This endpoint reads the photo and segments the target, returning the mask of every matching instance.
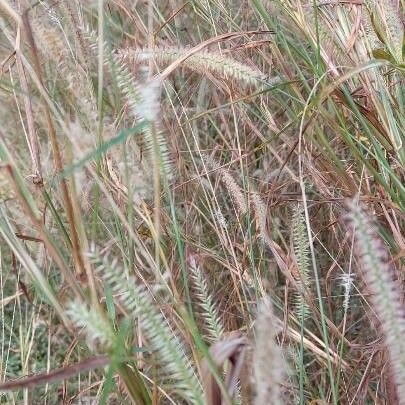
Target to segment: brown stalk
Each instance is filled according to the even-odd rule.
[[[190,1],[186,1],[183,5],[181,5],[178,9],[173,11],[171,15],[164,21],[164,23],[159,26],[155,31],[153,35],[154,39],[156,39],[157,35],[162,31],[164,27],[168,25],[171,21],[175,19],[178,14],[182,12],[185,7],[190,3]]]
[[[75,183],[76,182],[72,181],[70,191],[72,196],[71,200],[75,217],[77,228],[76,228],[82,242],[82,251],[88,251],[88,242],[84,228],[82,217],[78,202],[79,200],[76,190]],[[85,271],[85,275],[83,272],[82,277],[86,275],[91,295],[92,306],[97,307],[99,306],[99,304],[94,276],[92,270],[92,268],[86,255],[82,255],[83,264]],[[71,152],[68,148],[67,159],[67,164],[73,164],[72,159]]]
[[[41,239],[27,235],[26,235],[19,233],[15,233],[15,236],[20,239],[34,242],[43,243],[43,241]]]
[[[13,168],[9,162],[3,165],[9,176],[11,185],[24,212],[30,219],[36,228],[39,234],[39,239],[43,241],[50,255],[73,290],[81,298],[81,293],[76,284],[76,281],[72,274],[59,254],[48,234],[40,218],[34,213],[21,192],[19,188]]]
[[[76,273],[80,276],[84,274],[84,266],[79,237],[75,220],[74,210],[67,180],[62,177],[61,182],[62,194],[70,230],[71,232],[72,248],[72,252],[75,264]],[[57,174],[63,172],[63,163],[58,141],[48,105],[45,101],[44,105],[45,115],[48,126],[48,137],[50,141],[52,149],[55,167]],[[22,24],[30,47],[33,60],[34,70],[38,78],[40,84],[43,88],[42,72],[37,50],[28,17],[29,7],[22,14]]]
[[[0,384],[0,392],[20,390],[21,389],[31,389],[39,385],[50,384],[59,381],[68,379],[80,373],[86,372],[93,369],[107,366],[110,362],[110,356],[102,355],[87,359],[81,362],[65,367],[54,370],[47,373],[40,373],[30,376],[24,377],[20,379],[11,380]]]
[[[29,96],[29,91],[27,79],[21,58],[20,41],[20,29],[18,29],[15,51],[16,61],[17,68],[23,93],[24,102],[26,117],[27,119],[28,135],[27,141],[31,157],[33,170],[33,183],[39,186],[43,186],[43,178],[42,173],[38,138],[35,130],[34,119],[31,100]]]

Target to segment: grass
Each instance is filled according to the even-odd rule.
[[[125,0],[23,1],[0,0],[0,122],[0,403],[201,404],[404,404],[405,353],[401,339],[404,332],[404,186],[405,68],[403,2],[391,0],[355,2],[188,0],[134,2]]]

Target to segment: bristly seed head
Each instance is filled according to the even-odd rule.
[[[142,86],[139,86],[139,91],[141,98],[140,102],[136,105],[136,112],[139,117],[152,122],[157,121],[160,110],[161,83],[160,80],[153,79],[148,82]]]

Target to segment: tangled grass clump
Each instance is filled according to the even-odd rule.
[[[405,400],[404,295],[404,223],[405,195],[403,10],[399,1],[220,0],[206,1],[98,1],[0,0],[0,231],[0,403],[201,404],[403,404]]]

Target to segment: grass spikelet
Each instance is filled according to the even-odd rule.
[[[366,40],[371,51],[374,51],[378,49],[383,49],[384,45],[379,38],[376,33],[373,26],[370,13],[365,10],[362,14],[361,22],[365,37]]]
[[[43,55],[50,55],[52,60],[56,62],[60,65],[63,64],[63,60],[66,59],[66,55],[67,51],[66,46],[61,39],[58,30],[55,26],[45,26],[41,24],[40,19],[34,22],[34,23],[32,28],[35,36],[38,38],[39,49]]]
[[[285,367],[281,350],[276,341],[277,330],[272,307],[271,300],[267,299],[259,306],[258,315],[255,324],[256,335],[254,359],[254,374],[256,386],[256,396],[254,402],[255,405],[261,405],[266,404],[279,405],[283,404],[282,393],[282,385],[285,375]]]
[[[85,328],[87,335],[87,340],[90,347],[94,347],[95,343],[99,343],[107,348],[112,346],[114,339],[114,333],[109,323],[99,312],[92,308],[87,308],[86,304],[76,301],[72,301],[67,310],[67,315],[72,321],[77,328]]]
[[[351,295],[351,291],[353,287],[354,283],[354,275],[349,273],[344,273],[340,278],[340,283],[344,291],[343,309],[347,312],[349,308],[349,304]]]
[[[232,81],[245,86],[261,87],[267,82],[266,77],[262,72],[247,65],[239,62],[231,58],[213,52],[205,51],[200,51],[189,56],[182,64],[187,68],[202,74],[209,72],[216,77]],[[184,48],[165,48],[159,47],[152,50],[146,49],[128,49],[120,50],[119,55],[125,60],[129,60],[146,61],[152,58],[158,64],[170,63],[183,57],[190,49]],[[270,82],[274,85],[274,80]]]
[[[378,234],[376,226],[371,217],[356,201],[352,200],[347,203],[349,211],[347,218],[350,230],[354,233],[354,246],[360,265],[359,270],[368,288],[372,294],[372,303],[381,324],[389,356],[389,360],[396,383],[399,403],[405,405],[405,315],[398,285],[393,279],[393,269],[390,265],[386,247]]]
[[[296,279],[298,290],[295,299],[295,312],[300,320],[303,321],[309,316],[309,309],[305,299],[305,291],[309,288],[311,283],[310,279],[309,260],[309,244],[305,222],[301,207],[297,205],[294,210],[292,221],[293,244],[298,273]]]
[[[148,344],[156,353],[165,372],[165,380],[171,384],[174,391],[192,404],[202,404],[203,395],[200,382],[185,352],[183,344],[162,313],[156,306],[149,294],[143,287],[139,286],[134,278],[126,278],[123,271],[115,262],[109,262],[108,257],[101,257],[96,251],[92,251],[89,255],[91,261],[96,267],[105,284],[111,288],[112,293],[116,295],[119,302],[134,318],[139,317],[144,333],[148,340]]]
[[[189,261],[192,279],[194,286],[195,295],[198,300],[198,305],[202,310],[201,314],[204,320],[209,336],[210,340],[215,341],[213,342],[220,340],[224,333],[224,330],[222,324],[211,295],[208,289],[207,283],[203,274],[194,257],[190,257]]]
[[[221,209],[218,209],[214,211],[214,216],[218,224],[219,224],[221,228],[226,229],[228,228],[228,224],[227,221],[222,212]]]
[[[260,233],[261,238],[267,243],[269,238],[267,231],[267,214],[265,205],[260,196],[258,193],[251,193],[250,195],[255,211],[256,220],[258,229]]]
[[[231,197],[234,202],[236,207],[241,214],[247,214],[247,207],[244,194],[241,188],[227,170],[223,169],[219,163],[215,159],[210,156],[203,154],[203,158],[205,162],[211,170],[213,170],[220,175],[221,180],[228,191]]]
[[[72,301],[67,309],[66,314],[73,322],[76,327],[85,328],[87,336],[87,341],[90,348],[96,349],[98,344],[101,350],[108,353],[111,357],[113,363],[124,355],[129,359],[130,355],[122,341],[115,333],[109,321],[96,308],[92,307],[88,308],[86,304],[78,301]],[[128,394],[131,396],[134,403],[145,405],[150,404],[150,394],[143,378],[132,361],[120,362],[114,365],[121,377],[127,388]]]
[[[161,131],[158,116],[160,109],[160,88],[161,84],[158,80],[153,80],[144,84],[140,84],[134,80],[133,76],[117,55],[113,55],[107,46],[105,51],[106,57],[106,62],[115,78],[120,89],[127,101],[134,119],[147,121],[151,123],[144,132],[144,138],[145,148],[152,160],[157,154],[162,172],[170,179],[173,175],[172,164],[166,139]]]
[[[286,271],[287,267],[286,260],[286,256],[278,244],[274,242],[271,238],[267,229],[267,213],[266,206],[260,196],[257,192],[250,193],[250,197],[254,210],[256,222],[256,226],[260,237],[270,250],[274,256],[278,265],[282,271]]]

